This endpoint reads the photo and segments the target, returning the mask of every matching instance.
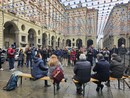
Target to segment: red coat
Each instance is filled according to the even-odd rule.
[[[7,50],[7,54],[8,58],[14,58],[15,56],[15,49],[9,48]]]
[[[71,51],[70,54],[70,60],[74,60],[72,61],[76,60],[76,51]]]

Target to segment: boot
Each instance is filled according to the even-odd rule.
[[[50,87],[52,85],[48,85],[48,81],[46,79],[45,81],[45,86],[43,87]]]
[[[60,87],[59,83],[55,84],[57,85],[57,92],[60,88]]]

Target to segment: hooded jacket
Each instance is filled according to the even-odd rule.
[[[125,69],[123,65],[123,63],[120,57],[118,56],[114,57],[111,61],[110,66],[110,70],[111,74],[110,75],[115,78],[121,78],[123,75],[124,69]]]
[[[32,77],[34,77],[36,79],[43,78],[41,77],[47,76],[48,70],[48,69],[44,64],[43,60],[41,58],[35,57],[34,56],[34,61],[32,67],[33,65],[31,72]]]

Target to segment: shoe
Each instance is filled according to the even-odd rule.
[[[5,69],[1,68],[0,70],[3,71]]]
[[[46,85],[43,87],[50,87],[52,85]]]
[[[82,91],[84,90],[81,89],[77,89],[77,93],[78,95],[82,95]]]
[[[32,81],[36,81],[38,79],[32,78],[29,79]]]
[[[108,87],[110,87],[110,83],[109,84],[108,82],[104,84]]]
[[[101,92],[102,90],[104,86],[104,85],[101,84],[100,89],[101,87]]]
[[[67,82],[68,79],[66,77],[64,81]]]
[[[9,70],[11,71],[15,71],[15,68],[11,69]]]
[[[100,89],[100,87],[97,87],[96,90],[98,93]]]
[[[57,86],[57,92],[60,88],[60,86]]]

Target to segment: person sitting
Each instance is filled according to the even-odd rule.
[[[52,74],[54,70],[58,67],[63,71],[63,69],[62,69],[60,61],[59,61],[57,56],[56,55],[52,55],[49,60],[48,62],[49,68],[49,76],[52,80],[53,79]],[[57,88],[58,91],[60,88],[60,82],[55,81],[52,83],[56,84]]]
[[[90,81],[91,73],[91,63],[88,61],[86,61],[86,57],[85,54],[81,53],[83,54],[80,54],[79,59],[78,63],[77,61],[74,68],[74,70],[73,70],[75,75],[73,77],[73,81],[77,81],[78,82],[74,82],[76,86],[77,92],[77,94],[82,94],[82,87],[83,83],[88,83],[86,82]]]
[[[48,75],[48,68],[45,66],[40,53],[39,53],[35,55],[32,66],[31,73],[31,74],[34,79],[32,80],[36,80]],[[50,85],[48,85],[48,81],[46,79],[45,81],[45,86],[43,87],[50,87]]]
[[[98,80],[98,81],[93,82],[97,84],[96,92],[97,91],[98,93],[101,89],[101,92],[104,86],[104,85],[100,83],[103,82],[110,80],[109,79],[109,73],[110,75],[109,70],[110,66],[109,62],[105,60],[102,54],[97,54],[97,59],[98,61],[95,66],[93,70],[93,71],[97,73],[93,74],[92,75],[91,77]]]
[[[125,69],[123,65],[123,63],[120,56],[119,56],[115,53],[113,53],[111,58],[110,67],[110,76],[114,78],[118,78],[118,79],[122,77]],[[106,86],[110,87],[110,80],[108,80],[106,84]]]

